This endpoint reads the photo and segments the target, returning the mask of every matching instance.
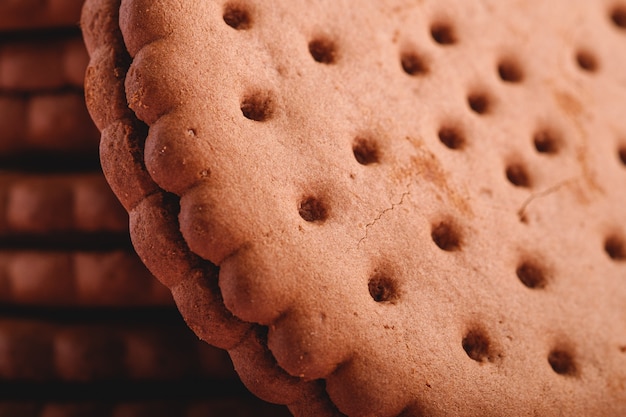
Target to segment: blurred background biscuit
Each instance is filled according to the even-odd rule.
[[[0,3],[0,30],[6,31],[17,30],[29,30],[59,28],[75,27],[79,21],[81,8],[84,0],[7,0]]]
[[[6,248],[0,251],[0,301],[6,305],[35,306],[113,307],[172,306],[172,298],[168,290],[154,279],[130,248],[113,250],[96,251],[29,249]]]
[[[98,134],[85,108],[83,94],[79,91],[58,90],[60,91],[26,93],[14,94],[10,93],[0,94],[0,112],[4,115],[0,121],[0,156],[10,156],[23,154],[27,152],[53,152],[69,154],[90,154],[97,150]]]
[[[101,174],[94,172],[79,174],[0,174],[0,201],[5,202],[0,209],[0,235],[23,234],[101,233],[120,234],[125,233],[128,228],[126,214],[107,186]]]
[[[0,90],[4,92],[24,92],[69,89],[82,90],[85,70],[88,59],[84,44],[79,33],[63,33],[44,38],[40,36],[13,36],[0,40]]]

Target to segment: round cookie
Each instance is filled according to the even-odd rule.
[[[242,379],[260,397],[287,404],[295,415],[413,416],[422,415],[619,415],[626,412],[626,218],[622,209],[626,203],[625,124],[626,93],[622,68],[626,65],[625,6],[611,2],[424,2],[419,5],[399,0],[354,6],[348,2],[262,4],[251,2],[158,2],[122,0],[119,11],[116,1],[92,0],[84,8],[83,27],[92,61],[86,82],[88,104],[103,135],[103,165],[112,187],[129,211],[135,247],[154,274],[171,287],[186,319],[200,336],[230,351]],[[113,161],[129,169],[116,172]]]

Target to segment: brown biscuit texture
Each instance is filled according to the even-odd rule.
[[[87,105],[101,133],[104,174],[130,215],[132,241],[145,264],[171,290],[186,320],[201,338],[228,350],[242,381],[261,398],[288,405],[294,415],[404,416],[589,415],[619,416],[626,413],[626,94],[626,4],[622,1],[447,1],[311,2],[88,0],[83,11],[82,25],[91,61],[86,77]]]

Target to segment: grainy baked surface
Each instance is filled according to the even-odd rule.
[[[355,5],[347,1],[312,3],[298,1],[267,5],[260,2],[90,0],[83,11],[83,28],[91,61],[86,78],[88,106],[102,134],[101,152],[106,176],[130,215],[134,243],[144,262],[171,289],[190,326],[206,340],[229,351],[244,382],[260,397],[288,405],[295,415],[413,416],[424,415],[620,415],[626,412],[626,129],[623,115],[626,108],[626,4],[618,1],[574,2],[425,1],[418,4],[397,0]]]

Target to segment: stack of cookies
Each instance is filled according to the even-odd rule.
[[[175,307],[170,292],[150,274],[134,252],[128,235],[128,215],[111,191],[102,174],[98,154],[100,136],[85,108],[83,81],[88,58],[78,25],[83,1],[79,0],[6,1],[0,4],[0,416],[41,417],[98,416],[160,416],[283,415],[285,409],[263,403],[250,395],[237,379],[227,354],[202,342],[186,327]]]

